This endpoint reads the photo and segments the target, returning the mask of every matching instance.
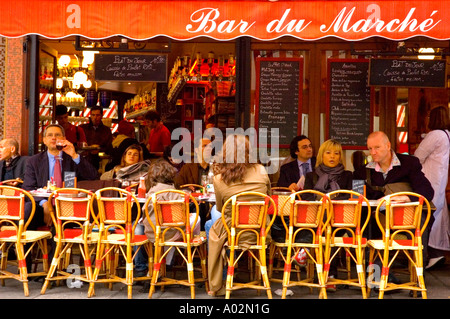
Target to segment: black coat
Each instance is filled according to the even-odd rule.
[[[28,190],[34,190],[46,186],[49,179],[49,163],[47,151],[45,151],[38,154],[31,156],[27,162],[23,186],[23,189]],[[80,155],[80,163],[76,164],[70,156],[63,152],[62,171],[63,177],[65,171],[70,171],[74,172],[78,180],[93,180],[97,179],[98,172],[91,163]],[[42,200],[35,198],[36,202]]]
[[[29,156],[18,156],[13,160],[11,164],[13,179],[18,178],[19,178],[24,181],[25,174],[25,170],[27,161],[29,158]],[[0,161],[0,181],[5,181],[3,180],[9,179],[4,177],[6,166],[5,161]]]
[[[422,171],[422,166],[418,158],[414,156],[396,153],[396,155],[400,161],[401,165],[399,166],[394,166],[388,173],[385,180],[381,172],[376,172],[375,169],[369,169],[371,174],[371,185],[376,186],[384,186],[389,183],[406,182],[410,183],[413,192],[423,195],[428,201],[432,200],[434,195],[434,191],[428,179],[427,179]],[[368,199],[379,199],[385,195],[380,191],[374,190],[366,184],[366,195]],[[362,167],[353,172],[353,179],[358,180],[367,180],[366,171],[366,167]]]
[[[280,171],[280,175],[277,184],[278,187],[289,187],[292,183],[296,183],[299,181],[300,177],[300,172],[297,159],[294,160],[281,166]],[[312,156],[311,161],[311,168],[313,171],[316,163],[316,158]]]

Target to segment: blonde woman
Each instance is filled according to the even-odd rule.
[[[334,140],[331,139],[324,142],[320,147],[318,151],[316,165],[313,171],[306,174],[304,189],[313,189],[325,193],[340,189],[352,189],[352,172],[344,169],[343,160],[343,152],[341,144]]]

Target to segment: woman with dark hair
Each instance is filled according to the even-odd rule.
[[[125,168],[143,161],[143,151],[141,145],[135,144],[126,148],[126,149],[122,155],[120,163],[110,170],[103,173],[100,178],[102,180],[108,180],[115,179],[119,173],[121,169]],[[136,180],[139,181],[139,176]]]
[[[216,199],[217,212],[221,212],[224,203],[232,196],[242,192],[249,191],[258,192],[266,194],[271,194],[270,181],[264,166],[257,164],[249,139],[246,135],[228,135],[224,143],[221,153],[216,161],[216,174],[213,181]],[[227,232],[220,217],[212,226],[209,233],[208,250],[208,277],[209,281],[210,295],[217,296],[225,294],[225,288],[223,284],[224,254],[224,245],[227,240]],[[247,233],[241,237],[240,242],[254,243],[255,239],[251,234]],[[227,208],[224,212],[227,225],[231,225],[231,206],[227,206]]]
[[[429,114],[428,123],[428,127],[429,131],[415,152],[414,156],[418,157],[422,166],[422,170],[426,177],[430,182],[434,190],[434,196],[432,201],[436,208],[433,214],[434,220],[431,224],[428,245],[428,256],[429,260],[426,269],[430,269],[438,264],[445,262],[445,251],[450,251],[450,221],[448,207],[446,200],[446,188],[448,181],[450,139],[450,135],[449,131],[450,127],[449,112],[448,107],[443,106],[439,106],[432,109]]]
[[[171,164],[161,158],[154,161],[150,166],[146,179],[146,183],[150,188],[147,193],[147,198],[156,192],[164,190],[175,189],[174,183],[174,179],[177,171]],[[149,222],[144,214],[139,224],[145,228],[144,233],[151,242],[155,242],[155,235]],[[166,241],[175,241],[179,239],[181,235],[181,233],[172,228],[165,233],[165,237]],[[158,200],[175,200],[182,199],[181,194],[171,193],[165,193],[158,196]],[[155,226],[156,221],[152,203],[149,203],[148,210],[149,216]],[[171,265],[174,250],[171,250],[166,257],[166,265]],[[200,222],[198,219],[193,231],[193,235],[197,235],[200,234]],[[193,223],[196,214],[191,213],[191,223]],[[146,259],[142,259],[143,262]]]

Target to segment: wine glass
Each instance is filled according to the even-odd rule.
[[[64,144],[64,140],[62,139],[58,139],[56,142],[56,146],[57,150],[61,151],[65,146]]]

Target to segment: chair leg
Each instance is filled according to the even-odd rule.
[[[51,278],[53,277],[60,260],[60,256],[62,248],[62,245],[59,241],[56,247],[53,258],[48,272],[43,285],[40,292],[42,295],[45,294],[46,290],[48,287]]]
[[[28,279],[27,268],[25,259],[24,250],[23,244],[17,242],[16,246],[16,250],[18,263],[20,280],[21,281],[23,282],[24,295],[27,297],[29,296]]]
[[[230,299],[231,292],[232,286],[233,288],[234,266],[234,262],[235,254],[233,245],[232,245],[230,250],[230,254],[228,264],[227,271],[226,288],[226,292],[225,299]]]
[[[207,294],[209,290],[209,285],[207,273],[207,253],[206,244],[199,246],[199,252],[201,260],[201,263],[202,277],[205,281],[205,287]]]
[[[154,260],[155,262],[153,266],[153,272],[149,291],[148,298],[152,298],[152,296],[155,290],[155,286],[157,282],[159,275],[161,264],[160,256],[161,254],[161,249],[162,249],[159,245],[159,244],[158,240],[155,241],[154,254]]]
[[[326,287],[326,283],[324,274],[323,269],[323,254],[321,249],[320,248],[316,248],[315,250],[316,256],[315,255],[316,261],[316,265],[317,275],[320,287],[320,291],[321,291],[319,295],[320,298],[327,299]]]
[[[260,269],[263,282],[265,288],[267,288],[266,292],[267,292],[268,299],[272,299],[272,293],[270,287],[270,283],[267,271],[266,260],[266,251],[263,247],[263,249],[259,250],[260,264],[261,262]]]

